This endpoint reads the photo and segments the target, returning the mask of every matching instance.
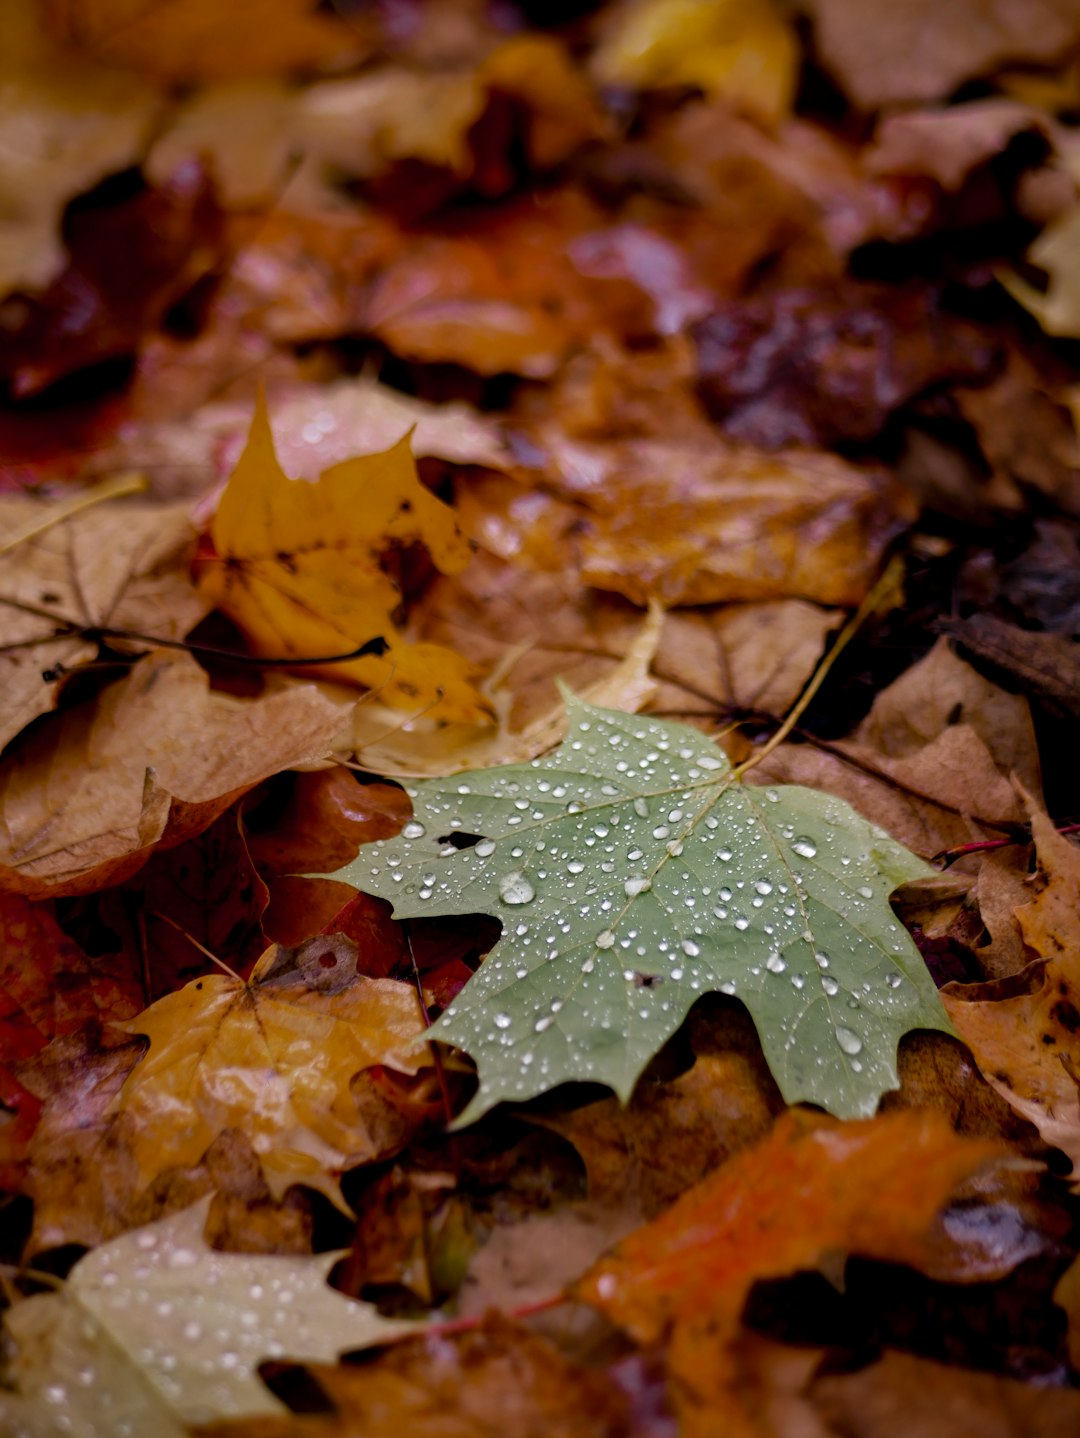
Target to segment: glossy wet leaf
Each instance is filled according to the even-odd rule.
[[[819,1266],[836,1276],[838,1258],[854,1253],[933,1272],[939,1251],[934,1219],[960,1183],[1007,1152],[996,1141],[958,1137],[943,1116],[925,1111],[884,1114],[868,1121],[838,1124],[824,1116],[796,1110],[785,1114],[763,1140],[731,1159],[691,1189],[658,1218],[628,1236],[585,1275],[574,1291],[643,1344],[668,1338],[668,1362],[682,1434],[694,1438],[721,1431],[733,1438],[763,1438],[770,1432],[744,1401],[733,1347],[745,1302],[754,1283]]]
[[[343,1168],[379,1155],[377,1140],[368,1132],[349,1086],[356,1074],[378,1063],[415,1073],[420,1062],[409,1046],[422,1027],[414,989],[407,984],[339,974],[337,969],[284,973],[259,983],[260,971],[275,955],[269,950],[250,984],[217,973],[195,981],[161,999],[122,1028],[150,1038],[150,1048],[121,1089],[115,1107],[131,1124],[140,1180],[144,1186],[167,1167],[196,1164],[223,1130],[239,1127],[248,1135],[272,1193],[279,1199],[291,1183],[303,1183],[342,1204],[337,1176]]]
[[[78,1438],[116,1438],[120,1433],[172,1435],[186,1431],[186,1425],[239,1415],[275,1415],[284,1409],[256,1375],[257,1364],[271,1357],[330,1362],[344,1349],[362,1347],[411,1326],[382,1318],[373,1306],[347,1299],[324,1282],[339,1254],[310,1257],[224,1253],[209,1248],[203,1236],[210,1200],[205,1199],[171,1218],[140,1228],[92,1251],[76,1264],[63,1293],[33,1297],[12,1309],[6,1319],[16,1355],[12,1366],[15,1394],[0,1394],[0,1425],[7,1434],[75,1433]]]
[[[596,1080],[628,1098],[641,1071],[703,993],[715,990],[741,998],[754,1018],[767,1059],[786,1101],[811,1100],[841,1115],[872,1114],[882,1092],[897,1086],[896,1049],[900,1035],[913,1028],[949,1028],[932,980],[886,902],[895,886],[928,873],[923,863],[841,801],[801,787],[758,789],[737,781],[722,750],[686,726],[600,709],[569,699],[569,738],[544,759],[414,785],[414,818],[397,838],[373,846],[335,876],[393,900],[397,917],[482,912],[500,917],[504,936],[431,1032],[477,1059],[481,1087],[463,1117],[471,1121],[502,1099],[525,1100],[567,1081]]]

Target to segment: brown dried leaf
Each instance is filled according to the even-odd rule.
[[[928,858],[944,849],[979,839],[1000,837],[1002,827],[1024,822],[1025,813],[1009,777],[1015,774],[1037,791],[1039,783],[1038,755],[1027,702],[996,687],[953,654],[942,638],[929,653],[878,695],[871,712],[850,738],[824,748],[811,744],[781,746],[754,771],[754,779],[806,784],[839,795],[914,851]]]
[[[0,876],[5,887],[34,898],[83,893],[121,882],[143,866],[154,846],[177,844],[206,828],[237,796],[279,770],[326,755],[337,732],[347,721],[351,701],[319,686],[283,681],[258,700],[241,700],[210,692],[206,674],[187,655],[158,651],[139,663],[125,679],[105,691],[97,701],[79,706],[45,723],[0,763]]]
[[[1017,1112],[1034,1124],[1047,1142],[1063,1150],[1077,1167],[1080,1162],[1080,951],[1075,938],[1080,902],[1080,849],[1057,831],[1045,814],[1036,808],[1032,814],[1032,831],[1046,885],[1033,900],[1015,911],[1025,943],[1042,957],[1040,964],[1031,966],[1031,991],[1008,997],[996,997],[994,985],[979,985],[969,1000],[962,985],[950,984],[941,994],[958,1032],[971,1050],[985,1078]]]
[[[895,0],[885,9],[867,7],[858,0],[807,0],[806,7],[814,22],[816,43],[824,61],[859,106],[866,108],[887,104],[944,99],[965,80],[990,73],[1010,61],[1053,62],[1080,39],[1080,9],[1075,0],[955,0],[944,7],[933,0]]]
[[[58,664],[70,668],[96,655],[98,644],[75,635],[53,638],[65,621],[76,626],[128,628],[163,639],[180,640],[210,608],[191,583],[188,567],[195,536],[185,505],[158,506],[115,499],[51,525],[55,503],[17,496],[0,495],[0,530],[6,537],[0,553],[0,672],[3,696],[0,705],[0,748],[37,716],[54,708],[58,683],[44,680],[43,671]],[[34,608],[58,618],[42,617]],[[16,543],[18,534],[30,536]]]

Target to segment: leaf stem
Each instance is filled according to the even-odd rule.
[[[22,543],[62,522],[85,509],[110,499],[142,492],[146,489],[146,480],[141,474],[129,473],[113,477],[52,507],[48,515],[25,526],[0,543],[0,555],[8,553]]]
[[[869,617],[878,609],[888,592],[899,585],[903,569],[903,559],[897,554],[889,562],[882,574],[844,627],[830,651],[822,658],[802,693],[774,734],[758,751],[732,771],[733,777],[740,779],[786,740],[822,686],[836,661]]]

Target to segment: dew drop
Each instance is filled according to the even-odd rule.
[[[826,969],[829,967],[830,959],[828,954],[822,951],[814,952],[814,959],[820,969]]]
[[[734,927],[740,931],[745,931],[749,926],[749,919],[741,915],[735,918],[734,923]]]
[[[510,1027],[512,1022],[512,1016],[504,1012],[499,1012],[494,1015],[493,1021],[496,1027],[504,1030]]]
[[[521,905],[531,902],[535,897],[535,890],[528,878],[519,871],[512,871],[499,879],[498,888],[503,902],[509,905]]]
[[[633,807],[636,814],[643,819],[649,817],[649,807],[647,799],[641,796],[633,798]]]
[[[627,897],[635,897],[640,894],[647,891],[652,887],[651,880],[647,878],[631,878],[624,882],[624,891]]]
[[[849,1028],[842,1026],[838,1026],[835,1030],[836,1041],[844,1053],[853,1056],[861,1053],[863,1046],[861,1038]]]
[[[478,857],[483,858],[488,857],[495,852],[496,845],[491,839],[481,839],[475,846],[474,852]]]
[[[778,952],[773,952],[768,957],[766,961],[766,967],[771,973],[780,974],[785,972],[787,966],[785,961]]]
[[[717,850],[716,856],[721,862],[729,862],[733,856],[733,852],[729,847],[724,847]]]
[[[839,992],[839,986],[836,980],[831,977],[826,975],[821,977],[821,986],[826,995],[833,997]]]
[[[868,885],[864,885],[859,887],[857,891],[860,896],[865,899],[871,899],[873,896],[873,889]]]
[[[811,859],[815,857],[817,853],[817,846],[815,842],[807,836],[798,836],[792,842],[791,846],[794,852],[801,857]]]
[[[604,949],[609,949],[614,946],[615,941],[615,937],[613,933],[610,929],[606,929],[597,935],[594,942],[597,948]]]
[[[901,975],[897,972],[893,971],[886,975],[886,984],[892,989],[896,989],[900,987],[903,981]]]
[[[700,955],[700,947],[694,940],[688,939],[682,939],[680,946],[683,952],[690,957],[696,957]]]
[[[754,885],[756,893],[763,896],[770,894],[773,889],[772,883],[764,879],[760,879]]]
[[[404,825],[401,832],[403,838],[411,840],[419,839],[424,837],[426,833],[426,827],[420,822],[415,820],[411,820]]]

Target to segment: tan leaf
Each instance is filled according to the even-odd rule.
[[[138,870],[158,843],[176,844],[202,830],[237,796],[272,773],[326,755],[336,732],[346,723],[351,700],[315,685],[278,680],[262,698],[245,700],[210,692],[206,673],[187,655],[158,651],[140,662],[124,680],[106,690],[98,700],[77,707],[38,727],[20,747],[0,760],[0,877],[6,887],[35,898],[87,892],[120,882]]]
[[[895,0],[885,9],[867,7],[858,0],[806,0],[821,57],[858,105],[868,108],[891,103],[943,99],[967,79],[990,74],[1010,61],[1053,61],[1066,52],[1080,36],[1080,9],[1075,0],[955,0],[943,6],[932,0]]]
[[[55,707],[58,685],[43,678],[43,671],[57,665],[71,667],[96,655],[98,644],[75,635],[52,638],[63,625],[126,628],[167,640],[181,639],[210,608],[190,580],[188,569],[195,536],[186,505],[155,506],[139,502],[112,500],[50,526],[54,503],[7,494],[0,497],[0,531],[8,542],[0,552],[0,747],[11,739],[35,717]],[[24,531],[30,536],[18,543],[11,542]]]
[[[974,998],[965,998],[965,986],[950,983],[941,995],[960,1036],[971,1050],[984,1077],[1016,1111],[1035,1125],[1045,1141],[1063,1150],[1074,1163],[1074,1177],[1080,1160],[1080,944],[1076,940],[1080,907],[1080,848],[1057,831],[1044,812],[1036,808],[1032,814],[1032,831],[1045,885],[1033,900],[1015,911],[1025,943],[1046,961],[1031,967],[1029,992],[997,998],[994,986],[977,986]]]

